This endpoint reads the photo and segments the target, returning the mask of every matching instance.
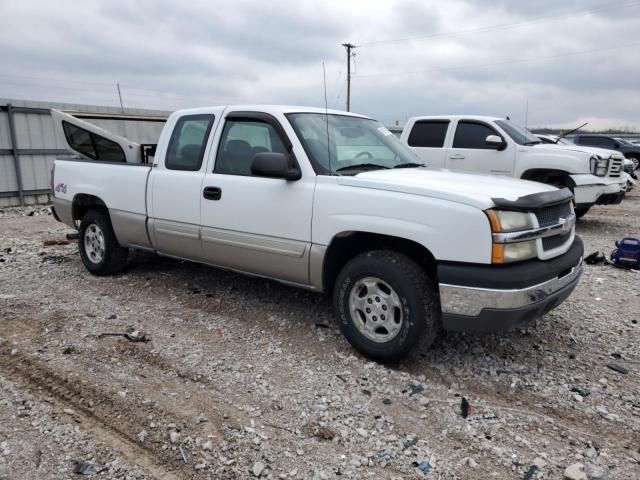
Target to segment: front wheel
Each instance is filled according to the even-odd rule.
[[[79,249],[84,266],[93,274],[101,276],[114,274],[124,270],[127,264],[128,249],[121,247],[116,238],[108,216],[105,212],[98,210],[91,210],[84,215],[81,221],[79,236]]]
[[[415,353],[421,352],[430,346],[437,334],[440,323],[440,318],[434,285],[425,272],[419,265],[405,255],[393,251],[379,250],[360,254],[347,263],[338,276],[334,291],[334,305],[343,333],[352,346],[365,355],[377,361],[386,362],[395,362]]]

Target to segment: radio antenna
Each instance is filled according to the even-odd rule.
[[[323,76],[324,92],[325,114],[326,127],[327,141],[327,149],[329,166],[330,174],[333,174],[331,167],[330,141],[329,132],[328,106],[327,99],[326,71],[324,60],[322,63],[323,67]]]

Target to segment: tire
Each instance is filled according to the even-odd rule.
[[[575,208],[574,211],[576,215],[577,218],[580,218],[584,216],[590,209],[590,207],[583,207],[581,208]]]
[[[640,165],[640,160],[638,157],[632,156],[626,157],[629,159],[633,162],[634,166],[634,171],[639,169]]]
[[[434,284],[421,267],[405,255],[387,250],[378,250],[363,253],[355,257],[346,264],[338,275],[334,289],[334,306],[343,334],[353,347],[369,358],[381,362],[396,362],[424,351],[432,344],[440,328],[440,316]],[[366,305],[371,305],[369,313],[365,312]],[[384,312],[393,312],[388,316]]]
[[[84,265],[90,273],[100,276],[112,275],[121,272],[127,266],[128,249],[121,247],[116,238],[107,213],[99,210],[89,210],[81,220],[79,236],[79,248],[82,261]]]

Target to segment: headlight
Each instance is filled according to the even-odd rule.
[[[487,210],[486,212],[489,217],[493,233],[504,232],[510,232],[535,228],[530,213],[496,210]]]
[[[590,165],[591,173],[597,176],[605,176],[608,170],[608,159],[601,158],[597,156],[592,156],[590,159]]]
[[[492,233],[505,233],[529,230],[535,228],[531,213],[496,210],[490,209],[485,212],[489,219]],[[499,264],[526,260],[537,256],[537,249],[536,240],[525,241],[512,243],[492,243],[492,263]]]

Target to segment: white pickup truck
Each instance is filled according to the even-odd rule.
[[[418,116],[409,119],[400,136],[401,141],[408,146],[431,168],[446,168],[452,170],[510,176],[568,188],[573,192],[576,216],[581,217],[595,204],[613,204],[621,202],[626,192],[626,182],[622,175],[622,159],[601,158],[578,149],[560,149],[544,144],[532,133],[507,119],[493,117],[466,115],[444,115],[440,116]]]
[[[583,243],[576,234],[571,191],[537,183],[506,178],[427,170],[395,136],[374,120],[356,114],[302,107],[242,106],[179,110],[168,118],[151,164],[146,164],[139,145],[63,113],[52,111],[59,131],[76,158],[55,160],[52,184],[54,192],[53,211],[57,219],[79,230],[79,251],[86,269],[97,275],[114,274],[126,268],[129,249],[138,249],[273,279],[315,291],[331,293],[343,333],[354,347],[378,361],[394,361],[428,346],[441,328],[480,332],[501,330],[536,319],[565,300],[577,285],[582,269]]]

